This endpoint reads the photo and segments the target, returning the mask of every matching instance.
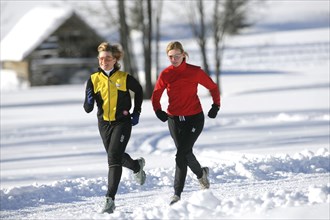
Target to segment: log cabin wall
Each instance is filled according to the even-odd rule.
[[[74,12],[70,18],[68,19],[33,51],[25,58],[25,62],[28,63],[28,77],[31,86],[46,85],[54,85],[78,83],[83,83],[92,72],[96,71],[98,66],[97,58],[97,47],[104,39],[101,37],[77,15]]]

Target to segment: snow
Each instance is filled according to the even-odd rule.
[[[31,88],[14,77],[12,73],[1,70],[1,162],[0,219],[330,219],[330,155],[329,151],[330,131],[329,27],[253,33],[229,39],[224,61],[224,73],[221,78],[222,106],[216,119],[206,118],[204,130],[193,149],[201,165],[210,167],[210,178],[211,186],[209,190],[200,190],[195,176],[188,170],[185,188],[180,202],[169,207],[169,200],[173,193],[174,164],[175,146],[169,134],[167,126],[156,118],[149,100],[144,100],[140,122],[134,129],[126,151],[134,158],[145,157],[147,181],[142,187],[135,183],[131,171],[124,169],[116,200],[116,211],[111,215],[98,213],[104,202],[107,183],[107,159],[97,129],[96,111],[88,115],[83,111],[84,85],[73,85],[38,87]],[[193,53],[198,50],[193,40],[183,39],[190,56],[189,62],[199,65],[200,59]],[[204,110],[209,111],[212,101],[206,90],[201,87],[199,93]],[[274,8],[284,8],[284,0]],[[166,95],[162,104],[166,105]],[[282,17],[287,13],[281,11]],[[300,7],[300,11],[307,12]]]
[[[21,61],[27,55],[47,37],[54,31],[73,13],[71,9],[67,7],[35,7],[28,11],[17,23],[1,41],[1,61],[7,60],[16,61]],[[36,25],[31,32],[31,24]],[[12,50],[13,46],[20,49],[18,50]]]

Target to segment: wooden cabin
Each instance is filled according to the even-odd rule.
[[[5,37],[1,42],[1,68],[13,70],[17,73],[18,77],[29,81],[31,86],[68,84],[84,82],[92,72],[97,70],[98,65],[97,56],[97,48],[99,44],[105,40],[79,16],[70,8],[39,7],[31,10],[21,19]]]

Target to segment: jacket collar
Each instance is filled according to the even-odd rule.
[[[114,72],[115,73],[118,69],[114,68],[112,70],[109,75],[109,76],[107,74],[102,68],[98,67],[99,72],[102,72],[105,76],[109,77],[112,76]]]
[[[177,71],[182,71],[186,69],[187,63],[186,65],[186,61],[184,58],[182,62],[178,67],[176,67],[172,65],[171,64],[170,69]]]

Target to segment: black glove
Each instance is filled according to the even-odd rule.
[[[167,113],[161,110],[158,110],[154,113],[156,113],[156,115],[162,122],[166,122],[168,120],[168,116]]]
[[[94,104],[94,101],[93,92],[91,88],[87,88],[86,91],[86,95],[88,104]]]
[[[139,123],[139,119],[140,115],[138,112],[133,112],[131,115],[131,122],[132,126],[134,126],[138,124]]]
[[[211,118],[215,118],[216,117],[218,112],[220,108],[218,105],[214,104],[212,104],[212,106],[208,113],[208,117]]]

